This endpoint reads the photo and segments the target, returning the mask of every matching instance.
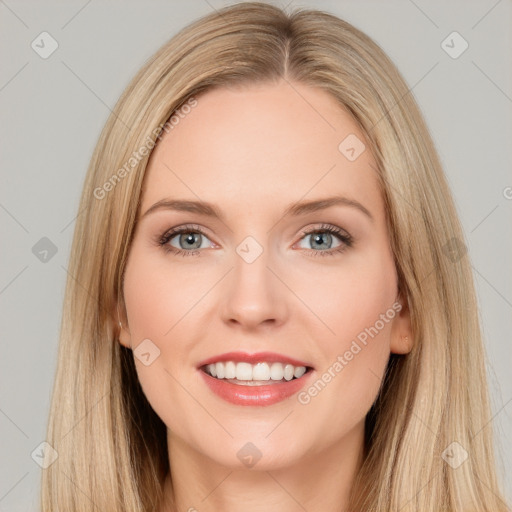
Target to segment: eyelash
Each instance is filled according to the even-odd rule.
[[[336,236],[343,243],[338,248],[321,251],[307,250],[314,256],[333,256],[341,253],[353,245],[353,237],[343,230],[332,225],[324,224],[317,228],[301,232],[301,239],[306,236],[325,232]],[[198,255],[202,250],[198,249],[191,251],[186,251],[172,247],[168,243],[175,235],[186,233],[198,233],[207,237],[207,235],[198,225],[185,225],[178,228],[174,228],[168,231],[159,237],[157,241],[158,245],[167,253],[171,253],[182,257]]]

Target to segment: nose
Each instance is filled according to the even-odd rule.
[[[278,326],[284,323],[288,315],[288,304],[290,292],[285,285],[275,262],[265,247],[256,259],[247,258],[243,250],[248,247],[242,245],[234,255],[232,271],[226,277],[222,292],[222,315],[224,322],[237,325],[248,330],[256,329],[260,324]],[[249,246],[249,251],[255,248]]]

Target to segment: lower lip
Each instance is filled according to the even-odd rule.
[[[271,405],[287,399],[299,391],[304,387],[314,370],[309,370],[300,378],[275,384],[251,386],[234,384],[224,380],[220,380],[211,376],[202,370],[198,370],[207,384],[213,392],[223,399],[236,405],[261,406]]]

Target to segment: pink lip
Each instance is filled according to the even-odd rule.
[[[230,352],[214,356],[203,361],[198,364],[198,368],[212,363],[229,361],[240,362],[247,362],[253,364],[261,362],[279,362],[291,364],[296,367],[299,366],[312,367],[312,365],[302,361],[294,359],[284,355],[271,352],[261,352],[250,354],[243,352]]]
[[[206,383],[213,392],[223,399],[235,405],[256,406],[266,406],[274,404],[284,400],[290,397],[306,385],[314,371],[309,370],[300,378],[275,384],[255,386],[248,386],[233,384],[224,380],[216,379],[200,369],[199,372]]]

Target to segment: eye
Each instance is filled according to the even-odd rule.
[[[183,256],[191,256],[200,254],[200,249],[207,248],[203,244],[204,240],[209,240],[203,230],[198,225],[186,225],[180,227],[171,229],[158,238],[158,243],[165,252]],[[322,250],[307,249],[310,254],[314,256],[323,256],[339,254],[344,251],[353,244],[353,238],[349,233],[335,226],[325,224],[315,229],[303,231],[301,240],[310,236],[310,244]],[[336,248],[331,248],[333,241],[333,237],[338,238],[339,244]],[[177,246],[171,243],[175,238]]]
[[[323,250],[308,250],[314,256],[325,256],[338,254],[344,251],[353,245],[353,238],[349,233],[335,226],[324,224],[318,228],[302,232],[303,238],[309,237],[310,243],[313,246]],[[333,240],[333,236],[339,240],[340,244],[336,248],[331,248]]]
[[[187,225],[178,228],[174,228],[165,233],[158,241],[159,245],[167,252],[171,252],[181,256],[188,256],[200,253],[199,249],[204,248],[202,245],[203,240],[206,236],[199,226]],[[178,247],[177,247],[170,243],[175,237]],[[181,247],[185,247],[184,251]]]

